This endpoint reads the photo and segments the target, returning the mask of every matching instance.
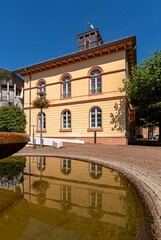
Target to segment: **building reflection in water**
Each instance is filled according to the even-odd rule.
[[[140,202],[135,202],[133,198],[134,193],[131,193],[130,184],[119,173],[96,164],[66,158],[46,157],[41,156],[39,157],[26,157],[25,160],[20,159],[15,163],[15,159],[0,162],[0,193],[3,198],[0,198],[0,204],[5,207],[0,218],[0,225],[3,240],[14,239],[53,239],[69,239],[67,240],[75,239],[80,240],[84,239],[97,240],[128,239],[132,240],[141,239],[152,239],[141,235],[145,233],[139,226],[144,226],[144,216],[143,211],[140,207]],[[19,194],[18,193],[16,189],[20,189]],[[17,237],[20,233],[21,237]],[[13,191],[5,190],[8,189]]]
[[[66,158],[62,158],[61,161],[61,172],[66,175],[70,174],[71,170],[71,159]]]
[[[42,156],[38,156],[40,157],[37,157],[37,167],[40,172],[43,172],[45,170],[46,164],[46,157]]]
[[[71,210],[72,207],[71,202],[71,187],[66,185],[61,185],[60,188],[61,193],[61,197],[59,198],[61,198],[60,205],[62,211],[67,211]]]
[[[102,166],[99,165],[94,163],[90,163],[89,166],[90,164],[90,175],[92,178],[99,179],[102,175]]]
[[[88,211],[91,217],[97,219],[98,219],[102,218],[103,214],[102,207],[102,194],[101,192],[93,191],[90,190],[89,193],[89,211]]]
[[[81,161],[68,159],[69,158],[37,157],[28,157],[26,163],[24,179],[24,190],[25,198],[29,201],[37,204],[41,202],[45,206],[49,208],[75,213],[82,216],[97,219],[101,219],[102,221],[123,226],[126,226],[126,211],[123,200],[126,195],[126,193],[119,181],[114,181],[117,172],[112,172],[108,169],[94,163],[89,163]],[[37,201],[40,197],[41,195],[44,201]],[[41,187],[41,183],[43,183]]]

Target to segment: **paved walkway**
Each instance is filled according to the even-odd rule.
[[[161,240],[161,147],[132,146],[111,146],[95,144],[87,144],[83,145],[75,144],[64,144],[65,147],[57,149],[52,147],[46,147],[33,149],[32,147],[27,146],[15,154],[18,155],[43,155],[47,156],[68,157],[75,159],[80,159],[95,162],[114,169],[121,172],[132,181],[141,193],[143,198],[148,205],[154,220],[154,228],[156,235],[157,240]]]

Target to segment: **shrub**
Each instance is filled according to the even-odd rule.
[[[23,110],[20,107],[12,105],[10,106],[4,106],[0,108],[0,132],[19,132],[21,133],[25,132],[26,122],[26,117]]]

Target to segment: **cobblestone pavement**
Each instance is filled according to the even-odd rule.
[[[59,157],[69,157],[74,159],[78,159],[95,162],[102,165],[112,168],[122,173],[133,182],[141,194],[143,198],[148,205],[154,220],[154,228],[157,240],[161,240],[161,147],[132,146],[112,146],[97,144],[87,144],[83,145],[79,144],[64,144],[64,147],[58,149],[51,147],[46,147],[33,149],[31,146],[26,146],[15,155],[27,155],[25,156],[34,155],[56,156]]]

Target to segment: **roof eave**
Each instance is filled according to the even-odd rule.
[[[122,51],[126,51],[127,53],[129,65],[130,68],[136,64],[136,38],[137,37],[134,36],[126,38],[120,40],[101,45],[101,46],[90,49],[83,51],[78,52],[61,57],[60,57],[53,59],[40,63],[30,66],[19,69],[14,71],[17,75],[24,76],[34,74],[38,72],[44,71],[62,66],[67,65],[78,62],[104,55],[110,54]]]

